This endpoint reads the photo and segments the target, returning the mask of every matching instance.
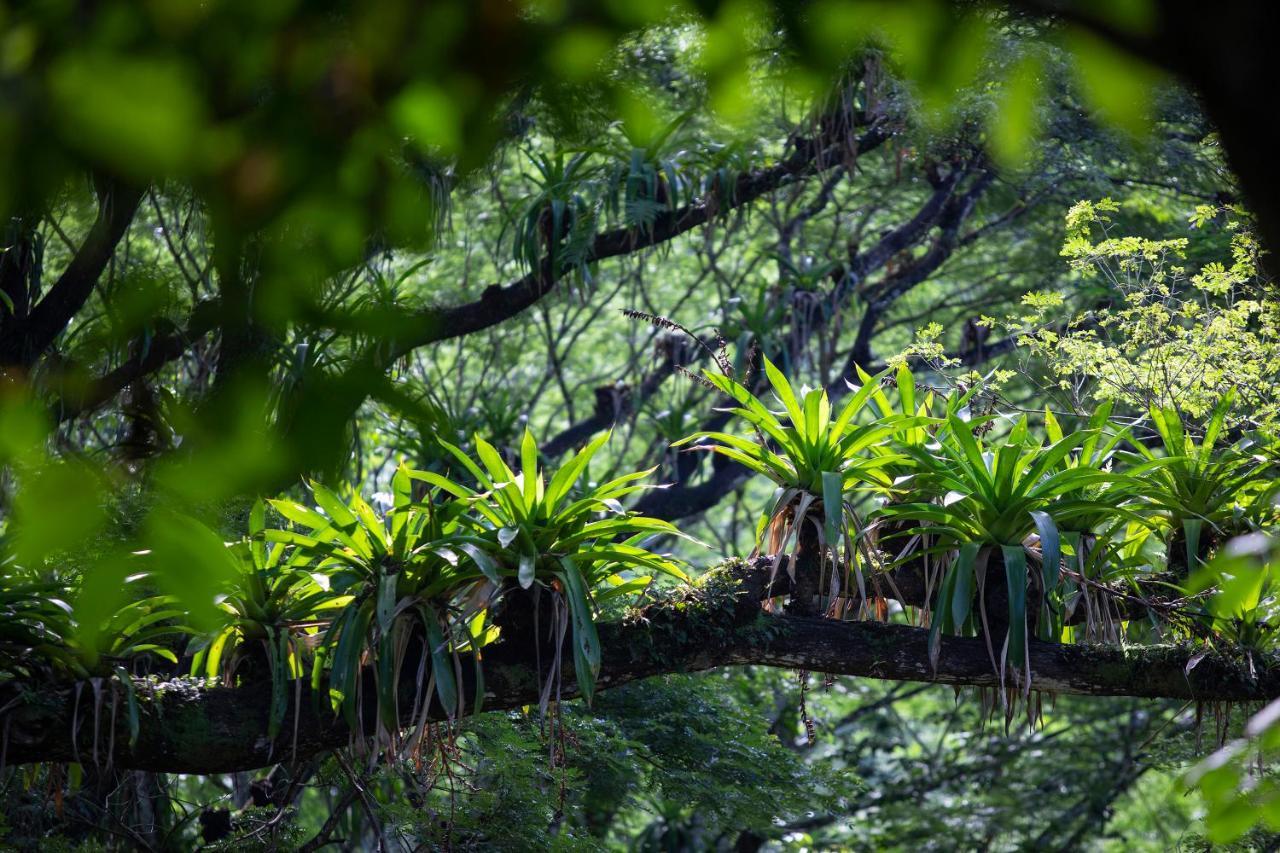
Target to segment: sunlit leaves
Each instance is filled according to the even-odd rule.
[[[329,576],[306,571],[306,552],[264,540],[267,507],[259,501],[250,513],[249,539],[226,547],[227,552],[236,562],[236,573],[224,581],[219,601],[222,623],[213,630],[208,629],[189,647],[192,673],[234,684],[241,677],[253,679],[269,677],[274,690],[268,735],[274,738],[283,719],[285,686],[289,679],[301,677],[310,663],[310,646],[317,632],[337,610],[351,603],[351,596],[334,591]]]
[[[808,524],[817,529],[822,558],[812,570],[826,576],[829,563],[833,576],[842,573],[865,592],[862,559],[856,542],[864,533],[854,503],[860,492],[892,489],[891,469],[908,458],[890,449],[890,439],[934,422],[929,417],[888,413],[865,424],[857,421],[874,400],[878,406],[888,405],[879,386],[887,371],[873,378],[865,375],[862,387],[850,386],[850,395],[835,412],[825,388],[797,389],[767,357],[763,359],[764,374],[782,411],[776,413],[751,389],[726,374],[706,371],[707,382],[739,405],[725,410],[754,429],[751,437],[716,431],[698,432],[673,444],[716,452],[773,481],[778,487],[773,500],[765,506],[756,529],[757,549],[766,548],[775,556],[775,571],[794,538],[798,544]],[[907,411],[913,411],[910,372],[905,366],[898,373],[906,379]],[[794,579],[797,570],[794,559],[787,566]],[[829,591],[834,596],[834,580]]]
[[[368,669],[372,676],[383,734],[398,745],[398,731],[414,724],[415,716],[403,718],[399,700],[406,648],[426,657],[432,665],[419,671],[416,706],[434,692],[446,714],[460,715],[468,702],[459,680],[464,652],[472,657],[478,698],[481,692],[480,645],[492,639],[485,627],[489,605],[509,582],[526,589],[537,583],[565,602],[558,611],[570,620],[580,691],[590,697],[601,654],[594,626],[596,608],[605,601],[645,590],[654,572],[684,579],[677,562],[644,548],[643,541],[653,535],[681,535],[670,523],[627,514],[617,500],[646,487],[636,482],[649,472],[630,473],[601,484],[581,485],[591,458],[608,437],[603,434],[547,479],[539,468],[537,444],[527,432],[520,446],[517,474],[494,446],[477,435],[474,457],[446,442],[441,443],[475,486],[436,472],[398,468],[392,478],[391,510],[379,513],[356,493],[345,498],[317,481],[309,485],[315,507],[285,498],[269,504],[289,525],[268,527],[261,509],[253,510],[248,561],[223,585],[228,594],[221,605],[234,619],[202,643],[196,664],[211,675],[235,672],[230,646],[266,643],[275,684],[299,670],[302,653],[294,624],[320,628],[319,649],[311,664],[313,685],[328,683],[333,703],[353,723]],[[420,719],[407,743],[414,744],[423,732]],[[414,481],[427,485],[427,495],[415,497]]]
[[[493,560],[495,572],[526,590],[539,583],[563,601],[565,610],[557,610],[555,619],[569,618],[575,653],[575,670],[583,695],[591,697],[601,654],[595,634],[592,591],[607,583],[614,598],[624,590],[643,591],[655,574],[686,580],[679,563],[644,546],[651,537],[685,535],[668,522],[625,512],[619,500],[651,487],[639,482],[652,471],[633,472],[602,483],[584,483],[590,462],[608,438],[608,433],[598,436],[547,479],[539,465],[537,443],[527,430],[520,445],[517,468],[510,467],[494,446],[478,436],[474,437],[475,457],[444,441],[440,442],[475,483],[478,490],[433,472],[409,471],[408,475],[444,491],[470,507],[476,519],[474,547]],[[622,570],[633,575],[630,581],[615,582],[611,579]]]
[[[313,682],[319,683],[325,666],[329,666],[331,695],[348,720],[354,720],[361,673],[367,655],[377,676],[378,706],[387,736],[394,738],[401,728],[397,698],[401,674],[399,663],[406,643],[416,639],[420,653],[437,662],[430,673],[440,697],[454,700],[444,708],[450,714],[461,712],[453,662],[458,650],[454,635],[461,626],[444,615],[448,604],[467,605],[461,620],[463,624],[487,603],[482,596],[491,575],[488,558],[468,540],[469,527],[459,520],[463,507],[456,502],[414,503],[407,470],[400,468],[394,475],[392,511],[380,515],[357,493],[345,499],[317,481],[310,485],[315,508],[284,499],[269,504],[298,530],[263,528],[260,533],[275,561],[289,548],[283,591],[292,599],[294,587],[306,576],[325,579],[322,588],[345,596],[340,602],[328,602],[322,594],[293,602],[293,620],[311,618],[323,624],[319,653],[313,663]],[[337,608],[331,615],[306,612],[329,607]]]

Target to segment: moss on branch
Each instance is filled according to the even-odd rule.
[[[660,674],[704,670],[727,665],[754,664],[891,680],[986,686],[1000,683],[981,639],[944,637],[936,672],[929,664],[926,629],[873,622],[849,622],[771,614],[759,606],[769,583],[767,560],[728,560],[708,572],[695,583],[626,613],[621,619],[599,625],[603,661],[598,682],[600,690]],[[301,758],[343,746],[363,733],[351,732],[303,682],[288,686],[289,707],[275,743],[266,735],[272,697],[269,683],[219,688],[199,679],[162,682],[137,680],[139,737],[132,745],[122,703],[111,713],[109,697],[98,711],[99,761],[106,762],[109,743],[114,766],[157,771],[207,773],[249,770],[296,757]],[[1272,661],[1249,663],[1183,646],[1114,647],[1031,643],[1029,649],[1034,688],[1064,693],[1237,702],[1280,697],[1280,668]],[[48,685],[0,697],[6,763],[89,760],[94,741],[91,689]],[[549,662],[530,645],[499,641],[484,653],[485,709],[494,710],[536,704]],[[564,654],[563,697],[575,695],[571,653]],[[474,691],[470,667],[464,667],[464,690]],[[405,689],[404,702],[411,703],[414,690]]]

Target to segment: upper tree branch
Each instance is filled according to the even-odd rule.
[[[708,222],[715,216],[751,203],[768,193],[799,177],[838,165],[832,151],[846,140],[799,140],[787,159],[775,165],[739,176],[730,197],[706,197],[686,206],[658,214],[651,224],[619,228],[597,235],[583,260],[587,263],[630,254],[668,241]],[[471,334],[496,325],[524,311],[547,294],[567,271],[556,267],[550,257],[545,257],[536,270],[505,286],[492,285],[477,300],[456,306],[420,310],[411,321],[414,330],[397,337],[391,349],[393,360],[427,344]],[[871,151],[891,137],[883,123],[877,123],[856,140],[856,151]]]
[[[356,325],[380,325],[380,344],[373,346],[340,376],[310,385],[288,408],[299,414],[293,422],[309,424],[315,436],[317,423],[336,438],[368,396],[370,383],[383,376],[387,367],[418,347],[484,330],[516,316],[550,293],[564,272],[548,256],[540,262],[538,269],[505,286],[492,285],[477,300],[458,306],[424,309],[406,320],[383,316],[375,321],[356,318]],[[716,193],[684,207],[660,214],[648,225],[615,229],[596,236],[585,259],[589,262],[630,254],[662,243],[706,223],[723,212],[747,205],[769,192],[803,176],[835,167],[851,148],[862,154],[881,145],[893,135],[888,122],[878,119],[856,140],[831,132],[793,140],[791,153],[776,165],[740,175],[731,193]]]

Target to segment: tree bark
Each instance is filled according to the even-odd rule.
[[[112,181],[103,181],[99,191],[99,210],[93,226],[61,276],[18,326],[7,329],[0,341],[0,364],[30,368],[52,344],[88,300],[117,247],[132,222],[142,197],[142,189]]]
[[[770,578],[764,564],[736,561],[624,620],[599,625],[603,659],[596,689],[607,689],[654,675],[750,664],[890,680],[994,687],[1000,683],[982,639],[944,637],[936,672],[929,663],[927,630],[904,625],[771,615],[759,608]],[[274,742],[266,734],[271,705],[270,684],[220,688],[184,679],[165,682],[134,681],[138,710],[138,738],[131,745],[126,699],[104,688],[102,702],[95,711],[92,688],[52,685],[0,696],[3,761],[9,764],[56,761],[92,763],[95,750],[99,764],[161,772],[212,773],[236,772],[304,758],[345,746],[366,732],[354,732],[324,706],[325,689],[314,695],[307,683],[290,683],[286,689],[290,702],[281,732]],[[1032,641],[1028,649],[1033,688],[1050,692],[1234,702],[1267,700],[1280,696],[1280,666],[1249,665],[1212,653],[1189,666],[1200,649],[1173,646],[1115,647],[1052,644]],[[485,711],[536,705],[542,681],[529,646],[501,640],[484,651]],[[564,697],[576,693],[571,653],[565,650]],[[411,672],[400,692],[407,713],[415,692]],[[471,667],[463,667],[464,693],[474,695]],[[361,716],[371,728],[377,717],[368,703]],[[371,704],[375,690],[363,691]]]

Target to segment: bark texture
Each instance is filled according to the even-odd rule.
[[[288,685],[289,707],[280,735],[273,741],[266,733],[272,698],[270,684],[214,688],[189,680],[152,682],[135,681],[139,726],[132,744],[124,691],[103,685],[97,699],[91,685],[49,686],[1,697],[4,763],[74,761],[161,772],[220,773],[250,770],[342,747],[371,729],[375,716],[371,703],[362,712],[367,731],[353,732],[302,682]],[[780,589],[770,586],[766,561],[738,561],[709,574],[700,584],[599,629],[603,653],[598,690],[657,675],[749,664],[890,680],[980,686],[1000,685],[982,639],[944,637],[937,671],[930,667],[926,629],[873,622],[849,622],[765,613],[759,602]],[[1254,665],[1185,647],[1064,646],[1032,641],[1028,647],[1034,689],[1063,693],[1232,702],[1267,700],[1280,696],[1280,668],[1256,661]],[[515,640],[500,641],[484,651],[485,698],[482,710],[508,709],[537,703],[549,656]],[[569,698],[576,692],[571,653],[565,650],[562,696]],[[407,716],[414,691],[408,682],[401,691]],[[474,696],[471,667],[463,666],[464,688]]]

